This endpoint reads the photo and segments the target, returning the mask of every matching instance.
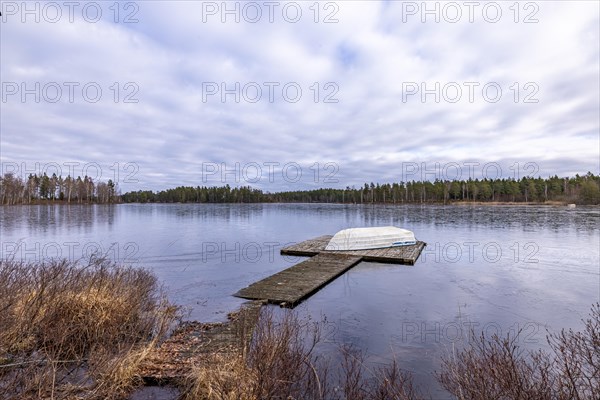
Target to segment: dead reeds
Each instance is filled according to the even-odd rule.
[[[85,390],[87,398],[112,398],[124,393],[136,383],[135,370],[151,346],[166,334],[171,324],[177,317],[177,308],[167,302],[155,278],[150,272],[138,268],[118,266],[102,258],[92,258],[83,265],[67,261],[52,261],[32,263],[13,261],[0,261],[0,398],[62,398]]]
[[[294,311],[286,310],[277,316],[268,308],[263,308],[247,354],[215,354],[191,373],[185,399],[228,399],[262,400],[289,399],[320,399],[335,400],[386,399],[397,400],[420,399],[419,392],[413,387],[411,373],[401,370],[395,361],[382,368],[373,369],[367,366],[363,352],[350,346],[339,346],[341,365],[334,365],[315,350],[322,339],[322,324],[302,319]]]
[[[160,340],[165,337],[179,316],[178,309],[167,302],[155,277],[147,270],[116,265],[101,258],[92,258],[85,264],[62,261],[31,263],[0,260],[0,398],[13,399],[114,399],[125,398],[140,381],[139,369]],[[189,379],[183,383],[182,394],[186,399],[259,400],[291,399],[340,400],[386,399],[405,400],[422,398],[409,372],[402,370],[395,359],[381,367],[373,367],[362,350],[338,342],[339,354],[327,358],[318,348],[323,339],[324,324],[300,318],[296,312],[288,310],[274,313],[272,308],[264,306],[254,330],[245,323],[238,323],[239,344],[207,354],[205,359],[189,372]],[[595,304],[581,332],[567,330],[548,335],[549,351],[527,351],[519,346],[518,335],[501,338],[473,334],[466,346],[443,357],[441,370],[436,377],[446,390],[460,400],[517,399],[600,399],[600,304]]]
[[[547,338],[551,351],[526,351],[518,345],[519,335],[504,338],[479,336],[473,335],[467,347],[444,357],[442,361],[442,370],[436,375],[444,388],[461,400],[518,399],[546,400],[555,399],[600,399],[600,303],[592,306],[590,318],[584,321],[584,331],[563,330],[559,333],[550,333]]]

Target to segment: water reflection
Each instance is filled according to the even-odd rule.
[[[373,364],[396,355],[402,366],[415,372],[416,381],[432,388],[433,397],[445,397],[430,374],[439,367],[439,356],[463,339],[469,326],[503,334],[524,328],[523,344],[532,348],[544,346],[546,329],[579,328],[592,302],[600,300],[600,211],[594,207],[498,206],[467,206],[280,204],[237,205],[169,204],[149,205],[129,204],[114,206],[28,206],[0,207],[1,238],[3,257],[16,241],[25,240],[29,252],[40,258],[47,256],[44,246],[77,242],[79,254],[94,244],[113,251],[114,260],[151,268],[168,288],[171,298],[190,310],[189,318],[210,321],[224,320],[227,312],[236,309],[243,301],[230,295],[253,282],[299,262],[301,257],[281,257],[278,250],[284,245],[351,227],[393,225],[409,228],[428,245],[414,267],[362,262],[299,306],[300,311],[318,319],[322,316],[335,323],[335,339],[356,344],[370,352]]]
[[[38,233],[54,234],[62,231],[66,228],[79,230],[83,232],[91,232],[96,225],[102,225],[113,226],[118,210],[118,205],[39,205],[35,206],[0,207],[0,221],[2,225],[2,232],[8,234],[16,233],[34,235]]]

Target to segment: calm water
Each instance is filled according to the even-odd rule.
[[[394,225],[410,229],[429,245],[413,267],[362,262],[298,307],[301,314],[327,319],[328,338],[333,342],[353,343],[368,352],[370,362],[376,363],[396,357],[403,368],[413,371],[417,382],[428,388],[434,398],[448,397],[435,383],[431,373],[439,368],[439,357],[463,342],[470,328],[503,335],[521,330],[521,343],[528,348],[544,347],[546,329],[580,328],[593,302],[600,301],[600,213],[598,208],[445,206],[377,206],[290,204],[266,204],[262,205],[157,205],[0,207],[2,256],[31,260],[56,257],[78,259],[98,249],[116,261],[144,266],[154,270],[166,287],[172,300],[188,308],[190,318],[206,321],[225,320],[227,312],[236,309],[243,301],[230,295],[248,284],[295,264],[300,258],[279,256],[279,249],[285,245],[351,227]]]

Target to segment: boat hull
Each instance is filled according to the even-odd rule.
[[[414,233],[408,230],[390,226],[388,227],[356,228],[347,229],[340,231],[334,235],[327,245],[325,250],[335,251],[354,250],[365,250],[401,246],[412,245],[416,244]]]

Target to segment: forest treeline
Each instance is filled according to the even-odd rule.
[[[120,194],[114,181],[94,182],[90,177],[64,178],[54,175],[31,175],[24,179],[9,173],[0,178],[0,204],[34,204],[42,202],[89,203],[235,203],[288,202],[352,203],[358,204],[373,203],[389,203],[393,204],[412,203],[493,202],[559,202],[583,204],[600,204],[600,176],[589,172],[584,176],[564,177],[505,179],[477,179],[446,181],[417,181],[379,184],[371,183],[358,188],[349,186],[344,189],[327,188],[270,193],[247,186],[235,187],[182,186],[160,191],[137,191]]]
[[[6,173],[0,179],[0,204],[6,205],[21,204],[34,204],[49,201],[59,201],[69,203],[115,203],[120,201],[117,186],[111,179],[106,182],[95,182],[88,176],[73,178],[69,175],[65,178],[52,173],[51,177],[44,173],[44,175],[30,174],[26,180],[11,173]]]
[[[557,176],[546,178],[497,179],[440,181],[417,181],[379,184],[369,183],[359,188],[349,187],[342,189],[328,188],[271,193],[245,186],[232,188],[228,185],[219,187],[183,186],[156,192],[150,191],[127,192],[121,196],[121,202],[196,203],[239,203],[286,202],[353,203],[359,204],[370,203],[424,203],[477,202],[563,202],[583,204],[600,204],[600,176],[589,172],[585,175],[568,178],[561,178]]]

